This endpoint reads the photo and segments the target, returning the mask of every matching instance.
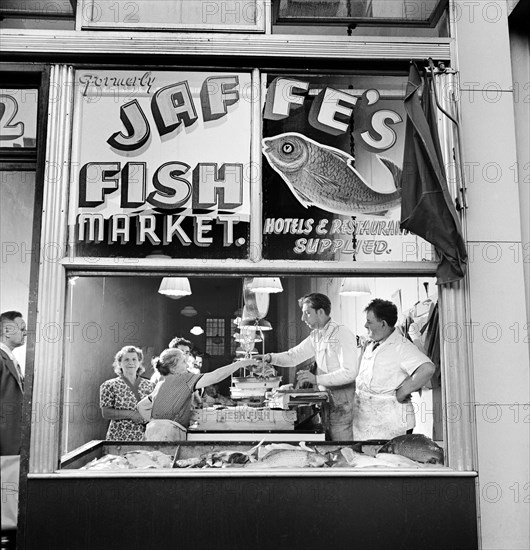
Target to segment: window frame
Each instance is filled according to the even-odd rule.
[[[35,171],[35,188],[33,212],[32,242],[31,251],[39,251],[42,234],[42,223],[47,151],[48,110],[50,91],[50,67],[40,63],[29,65],[18,63],[0,63],[0,73],[2,77],[2,87],[10,89],[38,89],[36,147],[29,150],[12,152],[10,148],[0,148],[0,171]],[[26,347],[26,357],[23,402],[23,413],[21,444],[19,489],[19,515],[18,520],[20,541],[24,541],[24,529],[26,513],[27,487],[27,480],[30,467],[31,446],[34,435],[33,415],[34,405],[33,394],[37,385],[34,380],[38,322],[38,290],[42,280],[40,268],[40,258],[38,253],[31,253],[30,258],[29,300],[28,309]]]
[[[109,276],[113,274],[160,275],[229,274],[251,276],[262,274],[302,274],[307,276],[331,273],[335,276],[360,275],[373,276],[382,275],[433,275],[436,269],[436,262],[368,262],[357,265],[304,261],[294,263],[290,261],[259,261],[259,257],[252,257],[247,260],[232,263],[225,260],[213,260],[206,264],[201,260],[126,259],[119,261],[101,258],[96,262],[78,258],[64,258],[54,262],[43,262],[40,273],[39,298],[39,318],[62,325],[65,319],[66,283],[67,277],[87,274]],[[60,166],[68,167],[71,152],[72,108],[74,66],[54,65],[51,71],[51,84],[67,91],[51,108],[49,139],[59,138],[60,146],[51,147],[46,159]],[[463,404],[472,402],[472,362],[467,338],[460,338],[455,341],[442,339],[442,370],[446,387],[444,400]],[[30,471],[34,475],[55,473],[59,463],[60,427],[48,422],[34,422],[34,432],[31,442]],[[475,451],[472,425],[465,413],[472,414],[470,410],[463,410],[461,421],[445,427],[450,466],[463,472],[471,471],[476,463],[473,456]],[[468,317],[467,280],[441,288],[440,305],[441,325],[456,323],[465,327]],[[61,381],[62,369],[57,367],[42,368],[35,386],[34,397],[36,402],[43,399],[59,403],[63,394]],[[47,211],[59,211],[66,206],[68,194],[68,171],[65,167],[64,175],[52,188],[48,184],[45,202]],[[63,365],[63,346],[50,342],[39,342],[36,348],[36,365]],[[66,222],[48,217],[43,220],[43,236],[60,247],[66,247]],[[259,233],[261,226],[258,202],[252,202],[255,215],[254,231]],[[261,116],[261,104],[255,101],[255,114]],[[258,78],[266,72],[254,68],[253,73]],[[460,361],[468,368],[449,368]],[[255,197],[259,199],[260,191],[256,184]],[[259,139],[253,146],[259,150]],[[53,440],[57,445],[48,445]]]
[[[107,21],[92,21],[85,19],[84,15],[93,12],[93,6],[97,4],[97,0],[77,0],[76,19],[76,30],[95,30],[110,31],[123,30],[144,32],[155,31],[180,31],[213,32],[252,33],[265,33],[269,25],[268,25],[270,10],[270,0],[242,0],[246,3],[253,1],[255,5],[256,15],[256,22],[238,25],[223,24],[191,23],[173,23],[167,22],[163,23]],[[127,0],[118,0],[114,2],[118,4],[125,1],[124,8],[129,5],[134,6],[134,2],[127,2]],[[184,2],[187,0],[179,0]]]
[[[410,20],[393,18],[353,17],[338,17],[318,16],[282,17],[280,14],[280,4],[281,0],[273,0],[272,5],[272,19],[274,25],[321,25],[350,27],[354,28],[358,26],[387,27],[403,27],[426,28],[434,28],[438,23],[442,15],[449,5],[449,0],[439,0],[435,8],[427,19],[423,20]]]

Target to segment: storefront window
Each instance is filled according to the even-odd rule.
[[[26,171],[0,171],[0,239],[2,250],[2,274],[0,281],[1,311],[20,311],[23,315],[24,319],[28,320],[28,315],[30,291],[30,281],[31,259],[34,252],[32,241],[34,217],[35,173]],[[25,366],[26,347],[22,346],[14,350],[20,365]]]
[[[309,34],[365,36],[413,36],[436,37],[447,36],[447,12],[448,0],[309,0],[275,0],[272,4],[273,34]]]
[[[66,29],[73,30],[75,26],[76,0],[3,0],[0,6],[0,26],[5,29],[11,28],[34,29]]]
[[[304,23],[315,24],[320,23],[334,24],[349,23],[369,25],[416,26],[432,26],[436,24],[441,14],[447,5],[447,0],[343,0],[319,0],[315,1],[299,0],[278,0],[274,3],[276,10],[276,15],[275,19],[277,23]]]
[[[238,277],[189,276],[192,294],[176,300],[158,293],[161,277],[103,276],[69,278],[67,314],[64,330],[65,352],[65,390],[62,408],[62,432],[61,455],[82,457],[82,446],[94,440],[105,440],[109,423],[101,414],[100,387],[106,381],[116,376],[112,365],[116,353],[125,346],[134,346],[142,350],[145,372],[141,375],[148,379],[154,374],[152,359],[161,353],[176,335],[192,342],[194,354],[202,357],[201,372],[210,372],[241,357],[226,342],[227,328],[223,320],[233,318],[233,312],[244,307],[243,285],[246,279]],[[258,353],[284,351],[294,346],[307,337],[310,331],[302,319],[297,299],[310,292],[322,292],[331,298],[331,318],[345,325],[357,336],[357,348],[352,352],[358,355],[367,337],[364,308],[374,297],[387,299],[396,304],[399,314],[397,329],[407,334],[418,347],[428,353],[426,339],[438,338],[426,324],[437,302],[437,289],[432,278],[398,278],[370,277],[364,280],[371,294],[354,296],[341,294],[344,280],[340,278],[290,276],[281,278],[284,291],[270,295],[266,319],[273,329],[261,331],[261,337],[245,348],[249,353],[253,345]],[[195,407],[195,415],[200,418],[199,424],[189,429],[188,440],[217,439],[221,423],[227,416],[255,406],[254,424],[237,423],[223,435],[223,439],[236,441],[242,437],[258,439],[264,434],[273,439],[275,432],[265,394],[249,396],[234,388],[233,378],[229,377],[203,395],[203,404]],[[439,368],[436,375],[422,392],[413,394],[413,405],[416,418],[416,432],[442,443],[442,407]],[[280,441],[287,436],[303,440],[311,437],[325,439],[317,422],[312,429],[303,424],[297,434],[297,414],[307,415],[307,408],[299,411],[295,406],[285,411],[290,423],[282,424],[275,434]],[[276,367],[279,384],[296,384],[296,369]],[[56,327],[41,327],[39,333],[49,338],[57,338]],[[195,335],[192,330],[196,326],[207,327],[203,334]],[[192,307],[198,313],[192,317],[184,315]],[[439,365],[439,352],[434,351],[433,360]],[[224,413],[211,413],[220,408]]]
[[[74,129],[75,146],[73,154],[69,225],[70,256],[143,258],[157,252],[173,258],[244,258],[249,256],[250,199],[251,182],[257,175],[251,160],[251,129],[252,89],[250,72],[191,72],[113,71],[92,70],[76,72],[76,104],[78,125]]]
[[[0,293],[1,311],[20,311],[27,322],[29,309],[31,260],[35,253],[32,240],[35,223],[34,213],[35,191],[35,179],[38,89],[0,89],[0,236],[2,259],[2,275],[0,279]],[[24,370],[25,364],[26,346],[20,346],[15,352],[19,362]]]
[[[35,150],[36,146],[37,110],[38,89],[0,89],[0,148],[18,148],[31,149]]]
[[[434,259],[431,245],[414,235],[400,229],[401,179],[406,116],[403,103],[406,81],[404,77],[385,76],[277,75],[268,75],[267,94],[263,117],[263,152],[266,159],[263,169],[263,246],[265,259],[332,260],[340,262],[385,261],[425,261]]]
[[[223,2],[204,0],[176,0],[169,2],[165,0],[137,0],[133,2],[126,0],[119,0],[112,2],[99,2],[95,0],[80,0],[77,16],[80,28],[92,29],[96,28],[101,29],[167,30],[172,29],[176,30],[261,32],[265,31],[265,3],[261,0],[228,0]]]

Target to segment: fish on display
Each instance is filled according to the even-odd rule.
[[[205,462],[202,458],[198,457],[193,457],[185,459],[180,459],[175,461],[174,466],[177,468],[183,468],[198,467],[205,464]]]
[[[385,463],[383,460],[379,460],[375,457],[371,457],[355,451],[348,447],[344,447],[339,451],[344,458],[349,466],[357,468],[366,468],[389,467],[393,467],[393,465]]]
[[[393,467],[406,468],[420,468],[421,464],[404,456],[396,454],[384,453],[376,456],[376,460],[382,460],[385,464]]]
[[[422,434],[409,434],[400,436],[394,438],[384,445],[379,450],[378,454],[385,453],[398,454],[421,463],[438,464],[444,464],[444,453],[442,448],[431,439]]]
[[[401,203],[401,191],[400,187],[401,169],[392,161],[383,157],[377,157],[392,173],[396,190],[390,193],[380,193],[371,188],[353,166],[354,157],[341,150],[321,144],[298,133],[290,132],[263,139],[263,153],[270,165],[285,181],[297,199],[304,207],[315,206],[329,212],[346,215],[360,213],[381,215]]]
[[[318,453],[301,450],[278,450],[270,452],[262,459],[246,465],[245,468],[292,468],[315,467],[323,467],[327,461],[326,457]]]

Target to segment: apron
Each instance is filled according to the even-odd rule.
[[[352,441],[353,437],[352,425],[353,417],[353,403],[355,392],[355,383],[342,386],[328,387],[321,386],[320,389],[327,390],[329,395],[329,402],[323,404],[323,423],[327,433],[332,441]],[[326,349],[324,345],[321,349],[317,348],[315,355],[317,366],[316,374],[329,374],[320,366],[324,366],[326,362]]]
[[[377,393],[371,390],[370,386],[372,381],[375,358],[381,348],[375,350],[366,350],[361,361],[361,369],[357,381],[357,386],[353,406],[353,428],[354,440],[359,441],[374,439],[391,439],[397,436],[407,434],[407,405],[398,402],[395,396],[395,392],[390,393]]]
[[[326,428],[332,441],[353,441],[353,430],[352,426],[353,418],[353,405],[355,393],[355,386],[352,384],[344,386],[328,388],[329,396],[330,394],[329,402],[323,405],[327,410],[327,415],[329,419],[329,423]]]
[[[153,419],[146,426],[144,438],[145,441],[170,441],[170,442],[183,440],[187,440],[187,430],[180,424],[168,419]]]
[[[363,441],[373,439],[391,439],[397,436],[406,434],[407,428],[407,408],[397,401],[394,394],[377,394],[367,391],[358,389],[356,392],[353,407],[353,432],[355,441]]]

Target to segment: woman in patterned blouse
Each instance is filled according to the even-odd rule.
[[[116,355],[112,366],[118,377],[105,381],[100,388],[100,405],[103,417],[111,421],[106,436],[106,440],[117,441],[137,441],[142,439],[145,429],[144,421],[137,410],[138,402],[153,391],[154,385],[147,379],[140,376],[145,370],[142,364],[143,356],[142,350],[134,346],[124,346]]]

